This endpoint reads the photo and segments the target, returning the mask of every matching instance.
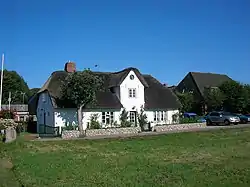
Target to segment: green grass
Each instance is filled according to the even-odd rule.
[[[250,128],[243,129],[234,129],[209,132],[191,133],[184,133],[138,138],[114,140],[90,140],[42,142],[20,141],[7,145],[0,145],[0,154],[1,158],[6,158],[12,161],[14,168],[10,169],[2,169],[3,175],[0,171],[0,182],[3,177],[11,179],[25,186],[66,186],[64,187],[77,186],[134,186],[138,187],[155,186],[166,186],[175,187],[179,186],[198,187],[209,186],[213,187],[226,186],[250,186]]]

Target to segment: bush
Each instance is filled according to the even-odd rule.
[[[17,134],[20,134],[22,132],[27,132],[27,130],[28,122],[22,121],[24,122],[17,122],[16,130]]]
[[[122,127],[131,127],[132,125],[132,123],[128,121],[128,113],[124,108],[120,116],[121,126]]]
[[[143,107],[141,107],[140,113],[138,115],[138,121],[140,126],[143,132],[145,129],[144,128],[147,123],[147,116],[144,112]],[[150,124],[148,129],[150,130]]]
[[[98,114],[92,114],[90,118],[90,127],[88,128],[93,129],[100,129],[101,127],[100,123],[98,121]]]
[[[15,112],[13,111],[5,110],[1,110],[0,113],[0,118],[7,119],[14,119],[15,117]]]
[[[193,123],[197,123],[199,118],[195,117],[191,117],[193,118],[180,118],[179,120],[180,124]]]

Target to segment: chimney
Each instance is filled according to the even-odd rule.
[[[77,72],[76,71],[76,64],[73,62],[67,62],[65,65],[65,69],[64,70],[69,73]]]

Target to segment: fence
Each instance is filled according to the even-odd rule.
[[[54,127],[46,125],[41,124],[40,126],[39,124],[39,136],[48,137],[56,137],[60,136],[59,131],[59,127]]]

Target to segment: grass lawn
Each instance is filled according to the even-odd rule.
[[[0,164],[0,184],[12,187],[18,186],[18,183],[26,187],[33,186],[63,186],[67,187],[94,186],[133,186],[137,187],[156,186],[168,186],[172,187],[179,186],[199,187],[208,186],[214,187],[225,186],[250,186],[250,128],[236,129],[221,130],[209,132],[172,134],[157,136],[138,138],[111,140],[90,140],[42,142],[33,142],[20,140],[14,143],[6,145],[0,144],[0,154],[2,162],[8,160],[14,165],[12,169],[8,169]]]

